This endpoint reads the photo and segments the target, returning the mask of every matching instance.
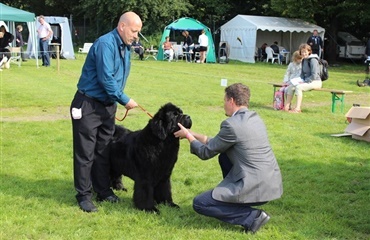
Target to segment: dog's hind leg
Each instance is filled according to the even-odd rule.
[[[118,190],[126,191],[127,193],[127,189],[124,186],[122,180],[122,176],[114,178],[111,179],[111,185],[113,189]]]

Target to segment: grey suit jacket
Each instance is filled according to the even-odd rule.
[[[277,162],[268,140],[267,131],[265,125],[260,117],[254,111],[250,111],[246,108],[242,108],[232,116],[222,122],[219,133],[213,138],[208,139],[207,144],[203,144],[196,140],[191,143],[191,152],[204,160],[209,159],[220,153],[226,153],[233,166],[228,174],[214,189],[212,195],[213,198],[220,201],[234,203],[249,203],[270,201],[281,197],[283,190],[281,173]]]

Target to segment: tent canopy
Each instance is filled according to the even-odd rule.
[[[241,60],[239,61],[255,63],[254,57],[257,47],[260,47],[264,42],[271,46],[275,40],[288,51],[293,52],[298,49],[299,45],[302,43],[306,43],[308,38],[312,35],[313,30],[318,30],[319,35],[323,38],[326,29],[299,19],[293,19],[278,17],[252,16],[253,15],[238,15],[223,25],[221,27],[221,41],[227,41],[230,46],[230,59]]]
[[[5,5],[1,3],[0,4],[0,20],[6,21],[21,22],[33,22],[35,18],[35,14]]]
[[[159,50],[157,59],[162,60],[163,60],[163,50],[161,46],[161,44],[165,41],[165,37],[170,35],[170,31],[200,31],[204,29],[205,30],[205,34],[208,38],[209,43],[206,58],[206,62],[213,62],[213,64],[216,60],[215,53],[215,48],[214,43],[210,29],[206,26],[197,20],[192,18],[187,17],[183,17],[183,18],[178,19],[173,22],[164,28],[164,31],[158,48]]]
[[[27,26],[29,31],[29,34],[28,41],[32,41],[36,42],[37,40],[36,31],[35,18],[35,14],[22,10],[11,7],[0,3],[0,20],[6,21],[8,22],[9,32],[11,32],[14,36],[16,30],[15,26],[15,22],[27,22]],[[37,59],[38,53],[36,48],[29,49]],[[15,46],[15,39],[13,43]]]

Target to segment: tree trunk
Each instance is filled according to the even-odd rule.
[[[324,54],[324,58],[328,61],[329,64],[334,64],[337,60],[337,55],[338,48],[337,44],[337,40],[338,24],[339,26],[338,20],[336,17],[332,17],[330,23],[329,29],[326,31],[325,36]]]

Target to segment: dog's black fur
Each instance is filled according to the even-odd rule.
[[[111,172],[112,188],[117,189],[126,190],[123,185],[121,179],[122,175],[129,177],[135,181],[134,187],[133,200],[136,208],[147,211],[160,213],[154,205],[163,203],[172,207],[180,207],[172,201],[170,177],[178,156],[179,146],[179,138],[176,138],[173,133],[179,130],[177,123],[181,123],[185,128],[190,128],[192,124],[191,118],[183,113],[181,109],[171,103],[167,103],[166,105],[162,106],[149,122],[145,128],[137,131],[133,131],[117,125],[111,145]]]

